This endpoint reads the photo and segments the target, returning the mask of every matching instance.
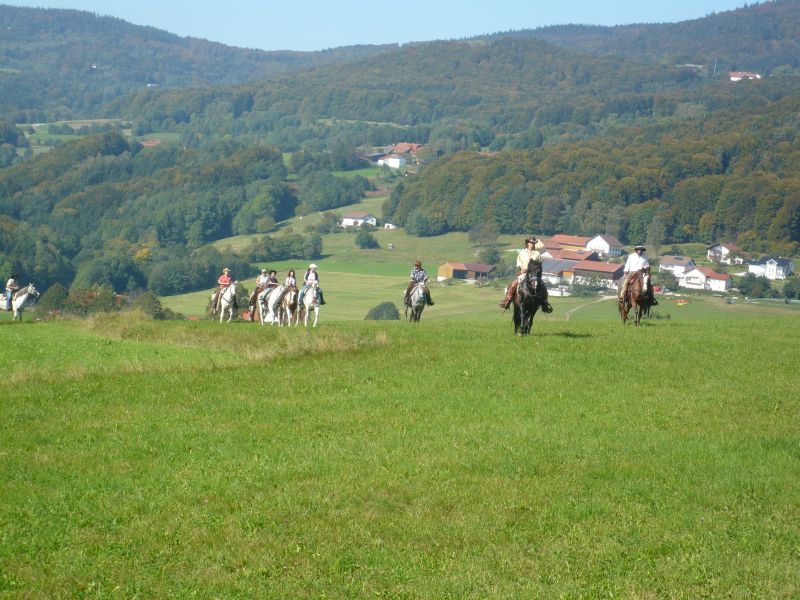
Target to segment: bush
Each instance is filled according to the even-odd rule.
[[[65,287],[59,283],[56,283],[43,293],[37,302],[36,306],[37,310],[43,312],[48,316],[52,316],[58,311],[63,311],[67,301],[68,293]]]
[[[131,307],[139,310],[156,320],[168,320],[180,318],[180,315],[169,309],[164,307],[158,298],[154,293],[148,291],[143,293],[133,300]]]
[[[400,320],[400,314],[395,304],[391,302],[384,302],[369,310],[364,320]]]
[[[359,231],[355,238],[355,244],[358,248],[365,249],[372,249],[379,248],[379,244],[376,238],[370,232],[363,230]]]

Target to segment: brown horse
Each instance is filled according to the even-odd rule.
[[[649,313],[651,307],[657,304],[653,294],[652,283],[649,268],[632,274],[627,290],[623,298],[623,302],[618,302],[619,311],[623,325],[627,322],[629,310],[634,309],[634,324],[638,326],[643,315]]]

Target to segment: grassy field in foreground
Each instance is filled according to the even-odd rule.
[[[651,321],[637,329],[599,320],[541,320],[530,338],[514,338],[504,321],[431,320],[414,326],[398,322],[338,322],[312,331],[197,322],[154,322],[126,314],[80,322],[0,324],[4,418],[0,445],[0,594],[10,597],[524,597],[796,597],[800,591],[800,479],[800,403],[796,392],[800,323],[796,316]]]

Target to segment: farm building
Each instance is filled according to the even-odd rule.
[[[729,265],[739,265],[743,264],[744,260],[747,256],[739,247],[731,243],[717,243],[707,248],[707,256],[708,260]]]
[[[587,250],[586,246],[592,238],[588,237],[567,235],[565,234],[555,234],[549,241],[550,244],[557,244],[561,249],[576,250]]]
[[[371,213],[365,212],[352,212],[343,215],[339,223],[341,227],[345,228],[350,227],[358,227],[366,223],[367,224],[373,226],[377,226],[377,219]]]
[[[725,292],[732,287],[731,275],[718,273],[707,267],[696,267],[684,273],[683,277],[678,279],[678,286],[691,289],[706,290],[721,292]]]
[[[452,262],[447,262],[438,268],[437,280],[442,281],[448,279],[455,279],[474,280],[487,278],[495,268],[494,266],[485,264]]]
[[[584,260],[577,264],[574,271],[574,283],[596,283],[607,288],[616,289],[623,276],[624,269],[624,265],[620,264],[599,262],[597,261]]]
[[[592,251],[586,250],[553,249],[545,249],[542,253],[543,258],[550,258],[556,260],[567,260],[580,261],[584,260],[599,261],[600,259],[597,253]]]
[[[784,279],[794,272],[794,263],[792,260],[780,257],[765,257],[758,262],[748,265],[748,272],[771,280]]]
[[[621,256],[623,249],[623,244],[614,236],[606,234],[597,235],[589,240],[585,246],[586,250],[592,251],[596,252],[599,256],[606,258],[611,258]]]
[[[571,285],[573,281],[575,266],[580,262],[576,260],[554,259],[544,259],[542,262],[542,278],[549,287],[556,286]]]
[[[401,168],[406,166],[407,162],[404,156],[398,155],[388,155],[378,160],[377,163],[380,166],[386,166],[390,168],[397,169]]]
[[[661,257],[659,264],[660,271],[665,271],[670,272],[677,278],[684,276],[685,272],[696,267],[694,260],[690,257],[665,255]]]

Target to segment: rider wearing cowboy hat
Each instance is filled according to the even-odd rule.
[[[510,305],[519,284],[528,268],[528,265],[531,260],[538,261],[542,260],[540,250],[544,249],[544,244],[533,235],[525,239],[525,247],[518,253],[516,262],[517,270],[517,275],[507,289],[506,295],[500,303],[500,307],[506,309]]]
[[[643,270],[649,267],[649,261],[643,255],[646,250],[645,246],[639,245],[635,247],[634,252],[629,255],[624,267],[624,279],[619,291],[618,302],[622,303],[626,294],[633,274]]]
[[[410,282],[405,291],[404,298],[404,305],[411,305],[410,294],[414,286],[418,284],[425,284],[428,278],[426,271],[422,267],[421,261],[417,260],[410,274]],[[434,306],[429,289],[425,285],[425,295],[427,306]]]

